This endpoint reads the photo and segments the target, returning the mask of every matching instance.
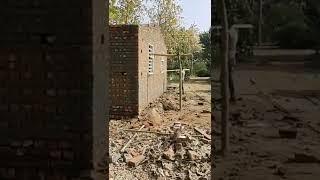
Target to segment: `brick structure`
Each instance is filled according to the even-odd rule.
[[[111,55],[111,69],[110,94],[112,95],[110,112],[111,118],[115,119],[128,118],[137,116],[149,103],[153,101],[165,92],[166,88],[167,74],[167,61],[166,57],[153,56],[148,52],[159,54],[166,54],[167,52],[164,40],[159,27],[145,25],[141,26],[133,25],[119,25],[110,27]]]
[[[58,180],[85,179],[103,179],[102,175],[96,171],[98,162],[102,160],[105,153],[105,141],[107,109],[107,70],[108,35],[106,22],[108,2],[101,0],[2,0],[0,4],[0,112],[0,180]]]

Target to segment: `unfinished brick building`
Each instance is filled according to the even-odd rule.
[[[152,54],[166,54],[167,51],[164,40],[159,27],[148,25],[143,25],[139,26],[135,25],[119,25],[110,27],[111,57],[111,70],[110,93],[112,97],[111,100],[110,116],[115,119],[135,117],[151,102],[153,101],[165,92],[167,80],[167,58],[163,56],[156,56]]]
[[[0,4],[0,113],[0,180],[60,180],[83,179],[105,179],[102,174],[97,171],[99,162],[103,159],[105,147],[105,140],[107,112],[107,94],[108,84],[107,65],[108,40],[107,23],[108,1],[100,0],[9,0],[2,0]]]

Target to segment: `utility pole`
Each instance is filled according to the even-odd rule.
[[[263,11],[262,13],[263,9],[263,0],[259,0],[259,18],[258,22],[259,20],[258,25],[258,43],[260,47],[262,44],[262,27],[263,15]]]

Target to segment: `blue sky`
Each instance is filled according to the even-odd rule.
[[[196,24],[200,31],[205,31],[209,30],[210,26],[210,22],[211,16],[210,9],[211,1],[209,0],[179,0],[180,3],[183,9],[183,14],[182,12],[183,20],[183,24],[188,27],[192,24]]]

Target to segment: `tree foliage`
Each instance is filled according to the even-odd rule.
[[[147,0],[151,5],[147,11],[148,17],[151,23],[160,26],[162,32],[164,36],[168,51],[168,53],[176,54],[181,53],[195,53],[201,51],[201,47],[199,41],[200,41],[197,26],[193,25],[187,28],[182,26],[181,15],[182,9],[177,0]],[[169,65],[169,68],[177,68],[179,63],[174,61]],[[191,63],[186,59],[183,64],[190,67]]]
[[[174,36],[170,36],[169,38],[172,38],[171,41],[174,42],[173,46],[168,46],[169,52],[169,53],[176,54],[180,53],[181,54],[187,54],[191,53],[197,55],[195,54],[199,54],[202,50],[202,47],[200,43],[200,39],[198,29],[194,25],[188,28],[182,27],[178,27],[178,28],[174,30]],[[190,67],[191,65],[191,57],[186,57],[183,62],[184,67]],[[172,64],[169,64],[169,67],[174,69],[179,67],[178,61],[173,61]]]
[[[144,5],[143,0],[109,0],[109,14],[110,24],[140,24],[143,18],[144,10],[145,6]]]
[[[179,45],[177,38],[182,34],[179,31],[181,23],[181,17],[182,9],[181,7],[176,0],[148,0],[152,3],[151,7],[147,10],[148,17],[150,18],[151,23],[159,25],[165,38],[165,41],[167,45],[169,52],[173,52]]]
[[[208,32],[204,32],[200,34],[199,37],[202,48],[202,51],[200,55],[200,58],[205,61],[210,61],[211,59],[211,48],[210,33]]]

